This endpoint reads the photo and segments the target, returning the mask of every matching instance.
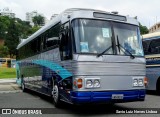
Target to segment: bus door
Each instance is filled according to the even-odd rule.
[[[60,51],[61,61],[61,65],[64,69],[70,66],[71,66],[72,52],[72,43],[71,39],[69,25],[69,23],[70,22],[66,23],[63,25],[62,26],[63,29],[61,30],[60,39]],[[72,88],[72,83],[71,85],[72,80],[70,76],[69,78],[67,78],[64,80],[62,80],[62,84],[63,90],[60,91],[66,99],[69,99],[70,97],[71,96],[67,94],[66,91],[67,90],[71,90]]]

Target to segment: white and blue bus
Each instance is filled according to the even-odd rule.
[[[90,9],[74,9],[76,8],[66,10],[55,18],[50,23],[43,27],[23,42],[19,44],[17,48],[18,52],[17,59],[17,80],[21,85],[23,90],[30,89],[53,97],[54,103],[58,107],[62,101],[72,104],[99,103],[107,103],[139,101],[144,101],[145,97],[145,79],[146,71],[145,64],[146,64],[143,51],[138,22],[133,18],[103,11]]]
[[[153,90],[160,94],[160,71],[159,73],[160,69],[160,32],[154,32],[156,33],[152,33],[144,35],[143,36],[143,40],[142,38],[143,45],[146,61],[146,75],[148,79],[147,91],[148,90]]]

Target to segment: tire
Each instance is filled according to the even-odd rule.
[[[160,79],[158,79],[156,87],[156,91],[159,96],[160,94]]]
[[[26,90],[24,82],[22,82],[21,87],[23,92],[26,92]]]
[[[25,84],[23,79],[23,75],[22,74],[21,83],[21,88],[23,92],[26,92],[26,89]]]
[[[57,84],[55,84],[54,86],[53,84],[52,95],[53,102],[55,106],[56,107],[58,108],[62,106],[62,101],[60,100],[59,89]]]

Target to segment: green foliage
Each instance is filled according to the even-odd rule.
[[[31,33],[31,34],[35,32],[41,28],[39,26],[35,26],[33,27],[32,27],[30,31]]]
[[[3,78],[16,78],[16,69],[14,68],[10,68],[0,67],[0,79]]]
[[[24,39],[31,35],[33,33],[29,31],[32,29],[32,28],[29,23],[30,22],[22,21],[21,19],[17,18],[16,19],[15,18],[16,22],[15,24],[18,29],[19,32],[20,30],[19,34],[19,38],[22,39]]]
[[[0,46],[0,57],[6,57],[7,54],[8,56],[8,47],[4,46]]]
[[[139,23],[141,35],[149,33],[149,31],[147,27],[142,25],[140,24],[142,23]]]
[[[17,18],[12,18],[5,16],[0,16],[0,39],[4,39],[5,41],[5,46],[1,47],[0,48],[0,58],[1,56],[6,57],[9,53],[10,57],[13,57],[16,53],[16,48],[19,43],[19,40],[22,39],[28,38],[28,36],[29,36],[38,30],[40,27],[37,26],[33,27],[28,23],[30,22],[22,21],[21,19]]]
[[[40,15],[33,17],[33,19],[32,20],[35,26],[42,26],[44,23],[44,17]]]
[[[10,18],[6,16],[0,16],[0,38],[3,39],[4,39],[7,33],[8,27],[10,24]]]
[[[21,32],[20,28],[21,29],[19,22],[18,24],[14,19],[10,21],[10,25],[8,27],[8,32],[6,36],[5,43],[6,46],[8,47],[10,56],[12,58],[15,54],[16,56],[16,48],[19,43],[19,38],[21,34],[20,32]]]

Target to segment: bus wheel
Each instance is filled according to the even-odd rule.
[[[61,102],[59,93],[59,89],[57,85],[55,83],[54,87],[53,85],[52,96],[55,107],[60,107],[61,106]]]
[[[22,87],[22,91],[25,92],[26,90],[24,82],[22,82],[21,87]]]
[[[160,78],[159,78],[157,83],[156,90],[158,95],[160,95]]]

